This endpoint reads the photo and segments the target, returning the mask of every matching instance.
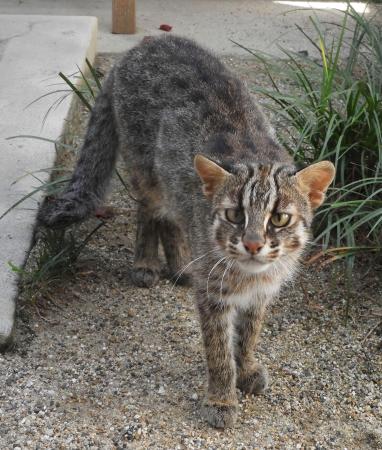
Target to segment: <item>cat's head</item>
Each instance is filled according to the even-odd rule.
[[[297,172],[294,166],[279,164],[267,164],[236,165],[228,169],[198,154],[195,158],[195,168],[202,181],[204,194],[212,202],[213,216],[212,232],[215,243],[223,255],[235,261],[242,271],[250,274],[261,273],[272,267],[281,266],[289,260],[296,260],[301,253],[309,237],[309,230],[314,210],[322,204],[327,189],[334,177],[335,171],[332,162],[324,161],[309,166]]]

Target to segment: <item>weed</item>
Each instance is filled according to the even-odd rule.
[[[8,264],[13,271],[18,273],[23,282],[23,286],[28,298],[34,299],[36,295],[44,291],[53,283],[67,274],[73,272],[76,261],[87,244],[93,236],[105,223],[101,221],[97,226],[90,231],[83,240],[79,242],[74,230],[41,230],[39,233],[39,238],[33,249],[33,258],[29,259],[24,267],[18,267],[8,260]]]
[[[318,60],[313,60],[298,54],[283,50],[285,57],[282,61],[274,61],[261,54],[246,49],[261,62],[274,88],[267,90],[256,89],[272,101],[267,105],[281,118],[280,139],[297,161],[309,163],[326,159],[330,160],[336,165],[336,179],[328,194],[327,201],[318,212],[315,224],[316,242],[322,243],[330,260],[346,258],[349,271],[353,268],[355,256],[368,251],[381,256],[382,216],[382,32],[378,24],[355,11],[350,4],[339,27],[338,39],[326,38],[321,30],[321,23],[315,18],[311,18],[317,37],[312,38],[299,28],[302,33],[314,46],[320,55]],[[293,92],[286,92],[282,87],[283,83],[276,80],[281,75],[294,83]]]

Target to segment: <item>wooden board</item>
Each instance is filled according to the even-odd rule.
[[[121,34],[134,34],[136,31],[136,4],[135,0],[112,0],[112,33]]]

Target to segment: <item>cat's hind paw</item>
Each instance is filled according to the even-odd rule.
[[[254,368],[250,371],[239,375],[237,381],[237,386],[243,393],[248,394],[258,395],[263,393],[267,388],[269,384],[269,378],[268,373],[265,367],[260,364],[256,364]]]
[[[221,429],[228,428],[232,427],[235,423],[237,419],[237,414],[238,408],[236,404],[228,404],[226,405],[207,401],[202,405],[201,412],[202,417],[213,427]]]

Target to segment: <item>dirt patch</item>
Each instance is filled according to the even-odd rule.
[[[199,419],[199,404],[202,398],[206,376],[202,345],[191,290],[174,286],[165,279],[152,289],[138,289],[131,284],[129,273],[132,263],[135,228],[135,205],[125,192],[119,181],[115,178],[108,203],[115,208],[116,214],[95,236],[79,261],[74,274],[56,282],[33,303],[20,295],[17,344],[13,352],[0,357],[0,449],[123,449],[234,449],[291,448],[324,449],[334,448],[361,449],[382,448],[382,385],[381,328],[377,326],[381,318],[381,268],[370,261],[357,268],[350,287],[339,265],[320,270],[303,267],[296,279],[282,290],[280,298],[270,305],[259,349],[259,359],[268,367],[272,383],[266,394],[255,398],[241,396],[239,421],[233,429],[220,432],[211,428]],[[226,62],[247,80],[265,86],[267,82],[251,59],[226,58]],[[85,126],[86,112],[79,111],[77,125],[72,131],[73,142],[78,146]],[[115,57],[103,56],[98,59],[102,71],[107,71]],[[92,219],[81,228],[84,234],[98,222]],[[345,320],[348,301],[351,305],[347,324]]]

